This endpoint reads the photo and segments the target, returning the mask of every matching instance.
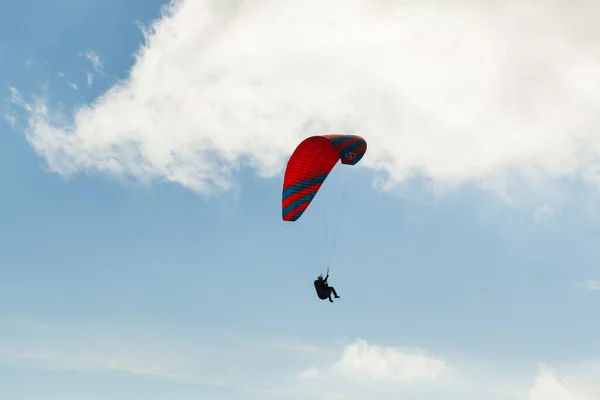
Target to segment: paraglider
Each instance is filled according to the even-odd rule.
[[[283,221],[293,222],[298,220],[304,213],[313,200],[329,174],[340,160],[342,165],[356,165],[363,157],[367,149],[367,143],[363,137],[356,135],[334,134],[307,137],[296,148],[288,161],[284,176],[282,196],[282,217]],[[334,288],[328,285],[329,269],[325,278],[321,274],[314,282],[318,297],[323,300],[327,299],[332,302],[331,293],[335,298],[339,298]]]

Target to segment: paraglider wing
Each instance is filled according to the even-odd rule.
[[[290,157],[285,171],[282,198],[282,217],[284,221],[296,221],[305,211],[329,174],[338,161],[346,165],[356,165],[365,154],[367,147],[366,141],[362,137],[355,135],[331,134],[333,135],[310,136],[301,142]]]

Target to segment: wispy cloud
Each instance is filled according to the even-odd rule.
[[[98,54],[91,50],[89,50],[82,54],[88,61],[89,61],[96,73],[102,74],[103,72],[103,64]]]
[[[545,204],[535,210],[534,215],[535,220],[542,222],[552,218],[555,215],[556,211],[550,206],[551,205]]]
[[[316,368],[315,367],[311,367],[302,371],[298,374],[298,378],[301,380],[305,380],[316,379],[320,377],[321,375],[320,371]]]
[[[589,281],[581,282],[576,284],[576,287],[592,291],[599,291],[600,289],[600,280],[587,280]]]
[[[137,358],[129,356],[106,355],[74,354],[55,352],[35,352],[33,353],[24,353],[16,354],[14,358],[42,368],[52,369],[73,370],[103,370],[127,373],[130,374],[151,376],[160,379],[169,380],[182,383],[203,385],[220,386],[226,386],[223,382],[202,379],[194,374],[185,371],[185,368],[177,368],[171,365],[165,365],[164,362]]]
[[[283,341],[272,340],[268,341],[261,341],[258,345],[268,348],[276,349],[281,351],[301,353],[311,356],[319,355],[324,356],[324,355],[328,356],[335,354],[335,350],[330,347],[324,346],[320,346],[308,343],[297,341]]]
[[[86,73],[87,79],[87,83],[89,88],[93,83],[94,79],[94,75],[92,73],[88,72]]]
[[[3,119],[14,129],[16,125],[17,121],[17,117],[16,113],[12,112],[5,112],[3,115]]]
[[[73,326],[58,326],[28,322],[23,324],[7,324],[0,324],[0,348],[0,361],[6,365],[17,365],[31,368],[68,371],[107,371],[152,377],[156,379],[196,385],[227,386],[227,376],[220,376],[214,372],[211,362],[219,360],[213,357],[209,358],[200,350],[201,346],[197,344],[191,349],[177,343],[165,343],[155,338],[150,334],[140,335],[135,333],[94,331],[94,328]],[[28,333],[20,335],[24,330]]]
[[[1,117],[10,125],[12,129],[15,129],[19,120],[22,116],[22,111],[25,111],[25,113],[29,113],[33,110],[32,106],[26,102],[21,93],[15,87],[9,86],[8,89],[10,96],[7,100],[7,105]]]
[[[16,88],[12,86],[8,88],[10,92],[10,102],[16,106],[20,108],[24,109],[27,111],[32,111],[32,106],[25,101],[22,95]]]
[[[434,189],[471,183],[506,194],[516,184],[534,194],[556,178],[577,177],[591,185],[598,185],[600,138],[597,131],[600,102],[600,66],[597,59],[600,30],[592,18],[600,9],[600,3],[586,0],[568,8],[565,3],[508,1],[501,8],[493,1],[468,2],[457,0],[440,3],[397,1],[338,0],[285,3],[263,0],[249,2],[184,0],[175,2],[167,14],[148,31],[146,44],[140,49],[128,79],[115,85],[92,105],[77,109],[72,124],[54,124],[50,104],[39,103],[31,119],[27,139],[55,172],[66,175],[90,169],[113,175],[130,174],[141,180],[165,179],[205,194],[230,189],[235,168],[244,163],[266,177],[280,172],[285,159],[300,139],[310,134],[344,131],[365,135],[370,149],[360,165],[380,172],[383,188],[392,188],[419,173],[429,179]],[[95,65],[99,59],[90,51],[87,58]]]
[[[94,327],[68,326],[56,326],[29,322],[17,324],[0,321],[0,362],[5,365],[15,365],[46,369],[69,371],[108,371],[139,375],[188,384],[219,386],[233,386],[238,390],[261,386],[261,382],[294,374],[305,363],[316,358],[329,359],[335,352],[329,349],[307,343],[286,340],[268,341],[257,341],[238,336],[231,338],[208,336],[174,340],[165,339],[168,335],[158,338],[146,331],[140,332],[140,327],[130,331],[115,327],[107,330]],[[280,360],[285,360],[283,367]]]
[[[104,75],[104,70],[103,72],[104,67],[102,62],[98,54],[91,50],[86,50],[88,51],[79,54],[80,57],[84,57],[90,64],[95,72],[86,71],[86,82],[88,87],[91,87],[93,85],[95,78],[95,74]]]

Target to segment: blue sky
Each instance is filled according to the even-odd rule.
[[[485,2],[473,9],[460,2],[440,8],[363,0],[297,3],[181,1],[165,16],[161,1],[24,1],[5,5],[0,17],[0,76],[5,98],[0,125],[0,271],[0,398],[5,399],[259,399],[462,399],[584,400],[600,398],[600,345],[597,339],[600,280],[597,156],[600,140],[595,123],[600,96],[596,23],[585,18],[599,8],[592,2],[573,12],[560,2],[536,5],[509,2],[502,11]],[[280,221],[283,165],[297,143],[308,135],[341,131],[363,135],[370,147],[358,167],[337,166],[306,213],[295,224]],[[342,297],[332,304],[318,300],[311,282],[326,269],[327,254],[332,256],[330,280]],[[496,33],[509,23],[513,33]]]

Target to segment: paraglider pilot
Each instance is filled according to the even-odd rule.
[[[314,281],[314,285],[318,296],[321,300],[329,299],[329,301],[333,303],[331,296],[333,294],[335,298],[339,298],[334,288],[328,285],[327,280],[329,275],[328,272],[326,276],[327,277],[323,278],[322,274],[318,276],[317,280]]]

